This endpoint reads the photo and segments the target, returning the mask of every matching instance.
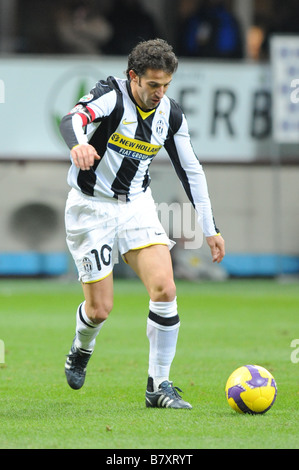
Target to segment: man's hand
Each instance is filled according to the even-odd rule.
[[[100,160],[101,157],[97,154],[96,150],[92,145],[88,144],[80,144],[78,145],[77,145],[71,149],[71,154],[73,161],[77,168],[79,168],[82,170],[89,170],[93,165],[95,160]]]
[[[225,254],[225,243],[223,237],[219,234],[218,234],[214,236],[210,236],[206,237],[207,242],[210,248],[212,257],[212,261],[215,262],[220,263],[222,260]]]

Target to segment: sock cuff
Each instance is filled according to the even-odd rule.
[[[177,315],[177,298],[175,297],[173,301],[169,302],[155,302],[151,300],[150,300],[149,304],[149,308],[150,312],[152,312],[157,315],[165,317],[172,317],[176,315]]]

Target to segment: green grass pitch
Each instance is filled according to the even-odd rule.
[[[64,374],[64,362],[73,338],[76,307],[82,299],[81,288],[78,283],[61,280],[0,280],[0,339],[5,343],[5,357],[0,366],[0,449],[7,449],[281,449],[298,449],[299,394],[299,366],[296,362],[296,350],[290,346],[293,339],[299,338],[298,316],[299,310],[299,283],[285,283],[269,280],[231,280],[223,282],[177,282],[178,301],[181,324],[177,350],[170,377],[184,392],[183,397],[194,405],[192,410],[147,409],[144,398],[147,375],[148,345],[146,334],[146,320],[148,312],[148,297],[142,284],[134,280],[116,280],[114,309],[98,337],[96,349],[88,367],[86,382],[82,390],[74,391],[67,386]],[[224,391],[226,380],[233,370],[244,364],[259,364],[270,370],[276,379],[278,392],[275,404],[265,415],[240,415],[231,409],[226,400]]]

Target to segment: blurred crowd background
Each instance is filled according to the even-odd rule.
[[[84,54],[127,55],[138,39],[148,39],[154,37],[161,37],[171,42],[179,56],[219,59],[237,59],[266,60],[269,54],[268,40],[271,33],[299,33],[299,0],[108,0],[0,0],[0,53],[39,54]]]

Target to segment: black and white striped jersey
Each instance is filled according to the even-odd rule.
[[[147,189],[150,183],[149,166],[163,145],[167,152],[190,201],[197,210],[204,234],[208,236],[218,233],[213,217],[204,171],[193,150],[185,116],[177,103],[165,95],[157,107],[144,112],[137,104],[132,96],[129,81],[110,76],[106,80],[99,80],[89,94],[83,97],[69,113],[61,121],[60,129],[63,137],[70,149],[79,144],[88,143],[93,145],[101,159],[96,161],[90,170],[82,171],[72,164],[68,174],[68,184],[90,196],[120,198],[130,201],[136,198]]]

